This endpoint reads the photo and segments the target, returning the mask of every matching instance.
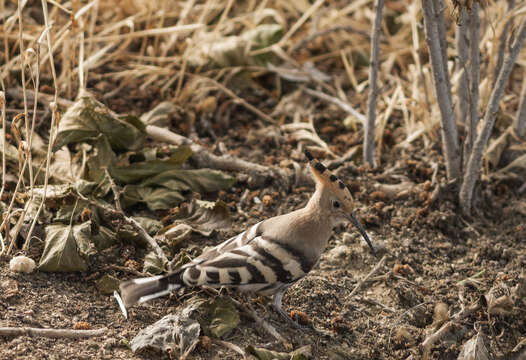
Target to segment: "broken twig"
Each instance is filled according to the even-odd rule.
[[[384,255],[381,259],[369,273],[364,279],[360,280],[350,294],[349,297],[351,297],[356,294],[371,277],[378,272],[380,268],[384,265],[385,261],[386,261],[387,255]]]
[[[61,338],[68,338],[77,339],[93,337],[97,337],[102,335],[109,329],[105,327],[100,329],[86,330],[57,329],[40,328],[21,327],[2,327],[0,330],[0,336],[10,337],[25,336],[38,337]]]

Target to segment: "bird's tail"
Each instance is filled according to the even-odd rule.
[[[137,303],[145,302],[158,297],[166,295],[184,285],[182,281],[180,272],[165,275],[134,279],[120,283],[120,294],[123,304],[126,308],[130,307]]]

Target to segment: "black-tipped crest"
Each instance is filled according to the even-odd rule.
[[[375,251],[369,238],[365,230],[353,214],[353,200],[349,190],[341,180],[316,159],[312,155],[309,151],[305,150],[305,155],[309,161],[313,173],[317,182],[328,188],[337,196],[338,196],[343,203],[346,211],[348,211],[347,216],[355,226],[374,253]]]
[[[318,161],[316,161],[316,163],[314,165],[315,169],[321,174],[325,173],[326,167]]]
[[[305,155],[309,161],[311,169],[315,177],[317,183],[322,184],[328,188],[332,190],[332,192],[340,198],[344,204],[345,208],[352,212],[353,200],[351,194],[343,182],[335,175],[324,165],[319,161],[313,157],[311,153],[307,150],[305,150]]]

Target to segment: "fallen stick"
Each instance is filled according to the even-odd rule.
[[[265,180],[271,177],[278,181],[280,186],[288,190],[292,184],[311,184],[312,182],[308,175],[300,176],[300,179],[295,179],[295,174],[291,171],[269,167],[259,164],[246,161],[233,156],[227,155],[218,156],[211,153],[205,148],[189,139],[173,132],[167,129],[152,125],[146,125],[146,133],[152,138],[156,140],[176,145],[188,145],[191,149],[193,153],[192,158],[196,163],[199,168],[211,168],[219,170],[240,172],[245,173],[252,177],[260,186],[264,184]]]
[[[20,327],[2,327],[0,330],[0,336],[8,336],[12,337],[23,336],[42,337],[57,338],[71,338],[76,339],[93,337],[97,337],[102,335],[109,329],[105,327],[100,329],[86,330],[57,329],[40,328]]]
[[[384,255],[381,259],[369,273],[364,279],[360,280],[350,294],[349,297],[351,297],[356,294],[371,277],[378,272],[380,268],[384,265],[385,261],[386,261],[387,255]]]
[[[480,309],[482,305],[478,302],[468,307],[464,308],[450,318],[452,319],[448,321],[443,325],[436,331],[428,336],[426,338],[421,344],[420,347],[423,351],[423,359],[427,359],[433,346],[458,325],[459,325],[459,321]]]

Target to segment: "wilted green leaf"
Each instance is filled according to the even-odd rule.
[[[106,174],[105,169],[108,168],[109,170],[116,160],[116,156],[106,136],[99,136],[93,143],[93,149],[92,153],[88,159],[87,163],[89,172],[88,171],[88,176],[90,180],[96,182],[101,187],[100,183],[104,181],[109,184],[109,180],[106,178]]]
[[[239,325],[240,321],[239,313],[231,299],[227,298],[217,298],[210,303],[205,303],[201,306],[206,310],[207,323],[204,327],[204,332],[212,335],[215,337],[219,338],[235,329]]]
[[[187,146],[180,146],[169,158],[164,160],[158,159],[142,162],[134,163],[129,166],[121,167],[113,167],[111,170],[111,174],[115,180],[128,184],[137,182],[166,171],[179,168],[186,159],[192,155],[192,150]]]
[[[457,360],[488,360],[492,358],[489,353],[485,344],[484,337],[479,333],[478,333],[464,344],[460,353]]]
[[[74,236],[72,226],[66,225],[59,224],[46,226],[46,232],[45,247],[39,263],[39,270],[53,272],[82,271],[86,271],[88,266],[85,260],[80,254],[80,249]]]
[[[177,191],[184,190],[190,190],[201,193],[212,192],[229,188],[236,182],[235,178],[219,170],[206,169],[184,170],[181,169],[175,170],[166,171],[142,182],[142,186],[155,185],[160,185]]]
[[[63,116],[60,122],[56,141],[53,150],[55,151],[70,143],[76,143],[94,139],[102,134],[107,137],[113,149],[118,150],[129,150],[136,149],[141,147],[145,138],[144,127],[139,119],[128,116],[120,118],[105,106],[94,98],[91,94],[84,92],[66,112]]]
[[[136,185],[127,185],[124,190],[123,196],[121,200],[121,205],[125,208],[132,206],[138,203],[145,203],[150,210],[158,210],[169,209],[177,205],[185,199],[179,192],[170,189],[159,187],[160,188],[148,187],[144,187]]]

